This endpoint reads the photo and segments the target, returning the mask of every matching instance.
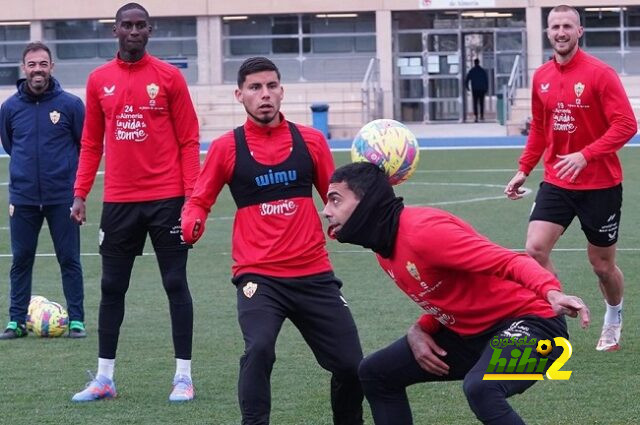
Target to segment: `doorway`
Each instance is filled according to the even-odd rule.
[[[471,93],[465,90],[465,77],[475,58],[480,58],[480,65],[488,72],[489,88],[485,101],[485,121],[495,121],[499,119],[497,101],[509,79],[516,57],[526,58],[525,28],[483,28],[465,29],[459,28],[426,30],[410,35],[414,41],[414,53],[396,53],[395,81],[396,93],[394,100],[396,117],[404,122],[421,122],[425,123],[448,122],[473,122],[473,107]],[[526,85],[526,61],[522,61],[515,77],[521,86]]]
[[[467,90],[466,77],[468,73],[474,66],[474,60],[478,59],[482,68],[486,71],[488,79],[488,89],[484,101],[484,121],[497,121],[495,94],[495,59],[494,36],[493,32],[474,32],[472,33],[463,33],[462,42],[462,51],[464,52],[463,65],[463,83],[465,86],[464,95],[462,100],[463,106],[462,122],[473,122],[475,118],[473,111],[473,102],[470,84]]]

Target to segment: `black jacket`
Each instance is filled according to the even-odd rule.
[[[469,89],[469,82],[471,82],[471,89],[474,91],[488,91],[488,76],[486,71],[479,65],[475,65],[468,73],[466,77],[465,84],[466,88]]]

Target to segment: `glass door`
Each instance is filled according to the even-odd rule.
[[[520,54],[520,61],[515,78],[516,87],[525,87],[527,83],[526,44],[525,29],[507,30],[496,29],[494,34],[495,40],[495,92],[501,94],[504,88],[508,83],[510,76],[516,57]]]
[[[463,33],[463,46],[464,56],[463,61],[464,65],[463,72],[464,79],[466,79],[467,74],[474,66],[474,60],[478,59],[481,67],[486,71],[488,79],[488,88],[484,102],[484,115],[485,120],[492,121],[496,119],[495,106],[495,88],[494,84],[495,68],[495,49],[494,36],[493,31],[485,32],[475,31]],[[474,122],[472,90],[466,90],[466,84],[463,98],[465,114],[462,121],[469,122]]]
[[[462,95],[463,91],[463,72],[461,59],[461,32],[457,31],[432,30],[423,32],[423,50],[425,106],[424,122],[455,121],[461,122],[463,117]]]

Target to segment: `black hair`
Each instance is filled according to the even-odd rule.
[[[48,54],[50,62],[52,62],[52,57],[51,52],[48,46],[43,43],[39,41],[35,41],[37,42],[32,42],[28,44],[27,45],[23,51],[22,58],[22,62],[24,65],[26,55],[30,52],[42,50],[46,52]]]
[[[124,5],[118,9],[115,16],[116,22],[117,23],[121,21],[122,17],[122,13],[128,10],[136,9],[141,11],[145,14],[147,19],[149,19],[149,14],[147,10],[141,5],[137,3],[133,2],[131,2]]]
[[[339,167],[335,170],[330,179],[330,183],[338,183],[342,182],[346,183],[348,188],[353,192],[358,200],[361,200],[370,188],[382,189],[381,185],[391,186],[385,173],[380,167],[368,162],[356,162]]]
[[[277,75],[278,81],[280,81],[281,77],[280,71],[274,63],[269,59],[265,57],[252,57],[245,60],[241,65],[238,71],[237,76],[237,80],[238,88],[241,88],[246,79],[247,75],[265,71],[274,71]]]

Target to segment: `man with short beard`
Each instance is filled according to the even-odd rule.
[[[2,340],[14,339],[27,336],[26,321],[32,288],[32,273],[40,230],[46,218],[61,272],[63,288],[70,320],[69,338],[82,338],[86,336],[83,303],[84,296],[82,270],[80,260],[80,235],[79,226],[68,218],[69,209],[73,201],[73,179],[77,168],[84,114],[84,106],[80,98],[63,90],[57,80],[51,75],[54,65],[49,48],[43,43],[35,42],[27,45],[24,51],[22,68],[26,78],[17,82],[18,91],[3,104],[0,110],[0,135],[3,147],[10,156],[9,210],[11,246],[13,261],[10,273],[11,290],[10,320],[5,331],[0,336]]]
[[[521,199],[524,192],[521,187],[544,153],[544,180],[540,186],[529,220],[525,251],[551,272],[557,273],[549,255],[557,241],[577,215],[587,240],[587,254],[606,304],[606,311],[601,335],[596,347],[597,351],[614,351],[620,349],[624,279],[615,259],[622,203],[622,169],[617,153],[637,132],[637,124],[626,93],[615,70],[608,65],[579,48],[578,42],[583,33],[579,14],[573,7],[562,5],[552,9],[548,16],[547,36],[554,51],[554,58],[541,66],[534,75],[532,86],[532,120],[528,141],[519,161],[519,170],[505,188],[505,194],[511,199]]]
[[[194,243],[202,236],[207,217],[224,184],[228,185],[237,207],[232,235],[233,281],[237,289],[238,319],[245,342],[245,350],[240,362],[238,393],[243,425],[268,425],[271,407],[270,377],[274,362],[276,340],[284,320],[288,318],[299,330],[321,366],[332,373],[331,386],[331,401],[334,425],[362,425],[362,391],[356,373],[362,354],[356,326],[346,301],[339,290],[343,283],[334,275],[327,253],[321,223],[311,194],[314,186],[325,201],[329,178],[335,166],[324,136],[318,130],[286,121],[279,109],[284,93],[278,68],[268,58],[254,57],[246,60],[239,68],[235,96],[247,111],[247,119],[244,125],[226,133],[212,143],[193,193],[182,215],[183,236],[187,243]]]

